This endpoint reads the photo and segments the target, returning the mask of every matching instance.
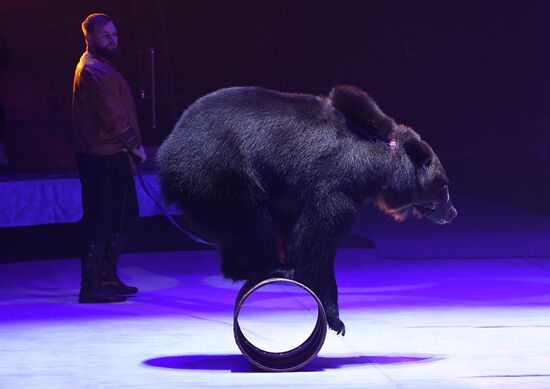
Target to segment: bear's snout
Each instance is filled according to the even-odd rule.
[[[447,224],[451,222],[456,217],[458,213],[455,207],[453,206],[451,206],[444,218],[443,220],[443,224]]]

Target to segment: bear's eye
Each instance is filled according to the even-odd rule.
[[[426,216],[430,214],[434,211],[435,207],[435,204],[433,203],[429,203],[431,204],[425,204],[417,205],[414,207],[418,213],[422,216]]]

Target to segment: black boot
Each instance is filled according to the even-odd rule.
[[[114,238],[106,249],[102,265],[101,276],[101,287],[104,292],[112,294],[123,295],[132,295],[138,293],[138,288],[124,284],[117,275],[118,260],[128,235],[124,233],[118,233]]]
[[[120,302],[127,301],[125,297],[106,293],[101,289],[100,276],[101,268],[105,249],[105,245],[102,243],[96,243],[89,246],[88,251],[82,258],[81,269],[82,269],[81,286],[78,303],[105,303]]]

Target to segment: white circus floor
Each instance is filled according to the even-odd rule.
[[[474,259],[382,259],[375,250],[341,249],[337,259],[341,317],[346,324],[347,334],[341,337],[330,331],[318,357],[302,371],[287,373],[268,373],[256,371],[242,355],[234,342],[232,328],[233,303],[240,285],[224,281],[219,274],[216,252],[198,251],[126,255],[122,260],[122,277],[141,288],[140,295],[122,304],[82,305],[76,303],[80,263],[75,259],[0,264],[0,388],[244,388],[430,388],[550,388],[550,258]],[[312,313],[295,305],[288,292],[272,293],[267,298],[250,303],[248,321],[258,339],[268,346],[296,340],[310,323]]]

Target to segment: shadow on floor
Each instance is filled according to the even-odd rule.
[[[193,355],[171,356],[150,359],[143,362],[147,366],[166,368],[171,369],[194,370],[229,370],[233,372],[247,373],[248,372],[262,372],[247,361],[244,356],[237,354],[229,355]],[[440,356],[358,356],[354,357],[318,357],[299,371],[304,372],[308,372],[323,371],[329,369],[337,369],[345,366],[356,365],[378,365],[422,363],[433,362],[444,358]]]

